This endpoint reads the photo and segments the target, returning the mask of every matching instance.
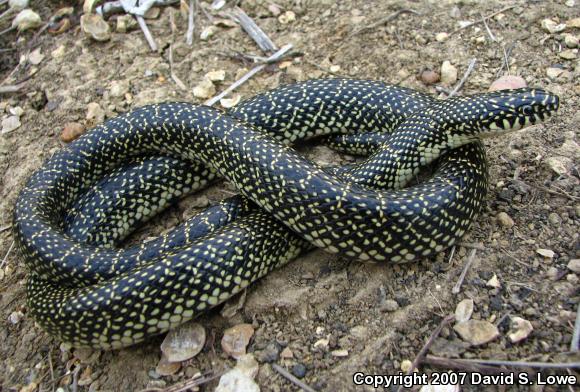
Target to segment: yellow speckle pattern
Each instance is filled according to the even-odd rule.
[[[17,199],[14,215],[16,243],[30,273],[27,286],[29,311],[43,328],[60,339],[75,346],[115,348],[131,345],[181,324],[220,303],[313,246],[357,259],[401,263],[434,254],[454,244],[466,231],[484,203],[487,180],[485,153],[478,139],[522,128],[546,118],[559,107],[557,97],[538,89],[523,89],[438,100],[413,90],[372,81],[327,78],[286,86],[253,97],[227,112],[187,103],[165,103],[139,108],[99,125],[53,156],[32,176]],[[201,189],[217,177],[228,179],[241,193],[212,206],[157,239],[124,249],[117,246],[132,230],[184,195]],[[362,163],[345,167],[323,168],[298,155],[289,145],[323,135],[335,149],[368,156]],[[434,177],[422,184],[406,186],[421,167],[437,161]]]

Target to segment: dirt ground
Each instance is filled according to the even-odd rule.
[[[80,353],[60,350],[60,342],[45,334],[27,314],[24,265],[15,252],[9,252],[12,243],[11,220],[15,200],[27,177],[64,144],[59,138],[65,123],[77,122],[90,128],[102,114],[87,120],[87,110],[97,102],[107,118],[147,103],[171,100],[202,102],[191,92],[208,71],[226,70],[225,80],[217,85],[218,92],[231,84],[250,65],[234,53],[264,55],[241,28],[218,24],[209,40],[199,40],[200,32],[212,24],[204,12],[198,11],[193,47],[183,42],[188,23],[177,7],[173,11],[165,7],[157,18],[146,20],[161,50],[152,54],[138,28],[127,33],[114,32],[115,16],[108,20],[113,30],[111,40],[100,44],[85,37],[78,27],[78,12],[72,18],[72,28],[60,35],[41,33],[33,44],[45,57],[35,66],[24,60],[4,85],[30,76],[23,92],[0,96],[0,119],[9,116],[14,107],[22,107],[21,127],[0,137],[0,261],[0,373],[0,391],[75,390],[72,372],[79,367],[80,390],[125,391],[167,387],[193,375],[236,365],[223,351],[220,342],[225,329],[243,322],[252,324],[256,332],[248,347],[260,363],[256,381],[262,391],[299,390],[272,368],[273,362],[295,373],[305,370],[302,381],[318,391],[365,390],[352,384],[352,373],[393,374],[416,355],[445,315],[453,314],[460,300],[474,300],[473,317],[497,325],[499,337],[478,347],[465,342],[451,326],[444,327],[430,353],[446,357],[559,362],[579,360],[579,355],[569,353],[579,296],[579,277],[567,265],[579,256],[580,188],[578,134],[580,93],[578,49],[567,49],[564,34],[580,36],[580,29],[569,26],[564,31],[551,34],[541,27],[544,18],[560,23],[580,16],[579,1],[516,2],[459,0],[374,1],[276,0],[283,17],[274,17],[270,0],[243,0],[239,4],[266,31],[278,46],[293,43],[295,54],[289,61],[269,66],[236,91],[244,97],[293,81],[333,75],[380,80],[438,94],[434,85],[426,86],[418,76],[423,69],[439,70],[446,59],[463,75],[471,58],[478,58],[476,66],[459,94],[485,92],[493,81],[507,73],[505,50],[510,74],[522,76],[530,86],[542,87],[561,96],[561,109],[548,123],[486,142],[490,171],[490,186],[486,208],[463,240],[467,245],[477,243],[479,248],[458,294],[451,294],[472,249],[466,245],[457,247],[452,258],[449,250],[427,261],[401,266],[353,262],[317,250],[276,271],[248,289],[245,304],[233,317],[223,317],[218,309],[196,320],[206,327],[208,339],[200,355],[184,363],[177,373],[162,378],[155,372],[163,336],[124,350],[95,353],[79,362]],[[1,53],[0,78],[6,79],[26,52],[34,33],[0,35],[0,47],[16,49]],[[142,237],[161,232],[192,214],[198,195],[179,203],[138,234]],[[508,337],[517,316],[529,321],[534,329],[524,340],[513,344]],[[305,148],[307,156],[329,163],[345,160],[324,147]],[[412,8],[422,15],[406,14],[366,31],[357,31],[402,8]],[[482,23],[453,32],[465,21],[476,21],[511,4],[516,6],[486,20],[495,42]],[[51,1],[36,8],[44,20],[67,2]],[[231,190],[226,184],[204,193],[214,203]],[[506,387],[502,390],[573,390],[567,387]],[[484,387],[462,386],[463,390],[496,390],[498,386]],[[452,370],[420,365],[421,372]],[[171,77],[171,69],[187,88],[182,90]],[[285,347],[292,351],[292,358],[279,357]],[[203,8],[215,18],[221,17],[205,3]],[[553,251],[553,258],[540,255],[538,249]],[[214,391],[216,379],[201,388]],[[9,26],[6,20],[0,22],[0,30]],[[173,67],[169,60],[170,47],[173,52]]]

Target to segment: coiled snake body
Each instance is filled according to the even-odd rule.
[[[130,345],[167,330],[220,303],[272,270],[314,246],[361,260],[404,262],[434,254],[454,244],[464,234],[482,205],[486,190],[486,161],[480,138],[517,129],[543,120],[558,108],[558,98],[541,90],[522,89],[437,101],[425,94],[378,82],[329,78],[286,86],[251,98],[226,114],[216,109],[184,103],[164,103],[140,108],[104,122],[53,156],[30,179],[18,198],[15,210],[15,238],[29,270],[28,307],[35,319],[50,333],[73,345],[115,348]],[[157,239],[125,249],[116,246],[137,226],[183,194],[202,188],[217,175],[231,181],[243,196],[226,199]],[[330,136],[333,147],[356,154],[373,153],[359,164],[344,168],[323,168],[303,158],[287,145],[319,136]],[[419,169],[438,159],[436,174],[425,183],[403,188]]]

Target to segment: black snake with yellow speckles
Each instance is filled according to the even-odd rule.
[[[220,303],[314,245],[325,250],[361,260],[404,262],[432,255],[454,244],[464,234],[482,205],[486,190],[486,161],[480,138],[521,128],[545,119],[558,107],[558,98],[539,89],[523,89],[438,100],[416,91],[372,81],[326,79],[286,86],[251,98],[227,113],[212,108],[185,103],[165,103],[143,107],[104,122],[49,159],[31,178],[20,194],[15,209],[15,238],[29,269],[28,302],[30,313],[48,332],[73,345],[115,348],[130,345],[167,330]],[[116,247],[134,228],[180,196],[203,187],[217,175],[231,181],[242,195],[219,203],[157,239],[124,249]],[[324,168],[304,158],[287,145],[322,135],[332,135],[332,145],[350,153],[373,153],[361,163],[347,168]],[[420,169],[438,159],[436,173],[428,181],[404,188]]]

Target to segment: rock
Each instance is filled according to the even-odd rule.
[[[102,42],[110,40],[111,36],[110,29],[109,25],[104,20],[102,16],[98,14],[82,14],[80,21],[82,31],[89,37],[97,41]]]
[[[578,37],[576,37],[571,34],[566,34],[564,37],[564,45],[571,49],[579,47],[578,46]]]
[[[241,371],[246,375],[254,379],[258,373],[259,369],[259,365],[255,358],[253,354],[245,354],[238,359],[235,368]]]
[[[248,291],[244,290],[227,300],[224,304],[220,313],[224,318],[232,318],[238,311],[242,309],[245,303],[247,292]],[[207,200],[206,206],[209,205],[209,200]]]
[[[536,250],[536,254],[537,253],[545,258],[552,259],[555,255],[555,254],[552,250],[539,248],[539,249]]]
[[[292,351],[289,347],[285,347],[280,354],[280,358],[285,359],[292,359],[294,356]]]
[[[313,347],[315,348],[319,348],[325,350],[328,348],[329,343],[329,339],[323,338],[324,339],[320,339],[314,343]]]
[[[9,0],[8,3],[10,9],[14,11],[19,11],[24,9],[27,8],[29,4],[29,0]]]
[[[268,9],[271,14],[275,17],[279,16],[281,13],[280,7],[272,3],[271,2],[268,6]]]
[[[574,272],[578,274],[580,274],[580,259],[571,259],[567,265],[567,268]]]
[[[66,49],[64,45],[61,45],[51,52],[51,57],[55,59],[59,59],[63,57],[66,53]]]
[[[19,116],[14,115],[6,117],[2,121],[2,129],[1,133],[4,134],[11,132],[17,129],[21,126],[21,124]]]
[[[148,9],[143,16],[146,19],[155,19],[159,18],[161,11],[162,10],[158,7],[152,7]]]
[[[561,275],[559,269],[555,267],[550,267],[546,273],[547,277],[552,281],[555,281],[559,279]]]
[[[357,325],[352,328],[350,332],[352,336],[356,337],[355,338],[363,340],[367,338],[368,334],[368,328],[364,326],[360,325]]]
[[[134,16],[129,14],[125,14],[117,17],[115,30],[119,33],[126,33],[138,27],[138,23]]]
[[[436,72],[432,70],[428,69],[422,71],[420,77],[422,82],[427,85],[431,85],[437,83],[440,79],[440,75]]]
[[[262,350],[257,351],[254,353],[256,358],[259,362],[266,363],[271,363],[277,361],[279,357],[280,348],[278,344],[274,342],[271,342]]]
[[[440,32],[435,35],[435,40],[438,42],[443,42],[447,40],[449,36],[449,34],[445,32]]]
[[[501,212],[497,214],[497,219],[501,226],[508,228],[512,228],[515,224],[513,220],[508,214],[504,212]]]
[[[333,350],[331,353],[332,356],[337,357],[347,357],[348,355],[348,350],[344,349],[339,349],[337,350]]]
[[[286,11],[286,12],[279,16],[278,17],[278,21],[282,24],[286,24],[294,22],[296,20],[296,16],[294,12],[292,11]]]
[[[450,86],[456,83],[458,74],[457,68],[454,66],[448,61],[444,61],[441,67],[441,83],[447,86]]]
[[[553,226],[558,227],[561,225],[561,219],[559,215],[555,213],[550,213],[548,216],[548,220]]]
[[[411,361],[407,359],[406,359],[401,362],[400,368],[403,373],[407,373],[412,370],[411,369],[413,366]]]
[[[163,354],[160,359],[156,367],[155,371],[161,376],[169,376],[175,374],[181,367],[181,362],[170,362],[164,354]]]
[[[251,324],[238,324],[224,331],[224,336],[222,337],[221,344],[223,350],[230,356],[236,359],[246,354],[246,349],[254,333],[254,329]]]
[[[41,63],[45,56],[41,53],[41,49],[39,48],[37,48],[29,54],[28,59],[29,63],[33,65],[37,65]]]
[[[571,19],[567,20],[565,24],[570,28],[580,28],[580,17],[578,17]]]
[[[200,34],[200,39],[204,41],[208,40],[218,31],[218,27],[214,26],[215,25],[211,25],[205,28],[204,28]]]
[[[499,331],[495,325],[485,320],[473,320],[473,319],[466,322],[455,324],[454,329],[464,341],[466,341],[473,345],[481,345],[489,342],[495,339],[499,336]]]
[[[527,86],[526,81],[522,77],[518,76],[510,75],[505,75],[494,81],[491,85],[488,91],[496,91],[501,90],[523,88]]]
[[[496,274],[494,274],[491,279],[490,279],[486,282],[486,286],[488,287],[495,288],[500,288],[501,286]]]
[[[129,88],[127,82],[123,81],[112,81],[109,90],[110,96],[115,98],[124,97],[125,95],[129,90]]]
[[[395,300],[389,299],[387,301],[386,299],[382,305],[381,305],[380,309],[383,311],[389,312],[393,312],[399,309],[399,305],[398,304]]]
[[[216,90],[214,84],[208,79],[204,78],[198,85],[194,87],[193,91],[193,95],[198,98],[205,99],[212,97],[216,92]]]
[[[24,9],[18,13],[16,17],[12,20],[12,27],[16,27],[18,30],[20,32],[36,28],[42,26],[42,21],[40,17],[37,13],[30,9]]]
[[[575,0],[566,0],[565,3],[566,6],[569,7],[574,7],[575,5]]]
[[[181,362],[194,357],[202,350],[205,344],[206,337],[206,333],[204,328],[201,324],[193,322],[188,322],[169,332],[161,345],[161,351],[166,355],[168,362]]]
[[[95,102],[92,102],[87,105],[87,111],[86,118],[87,120],[91,120],[95,123],[100,123],[104,121],[105,116],[105,112],[99,104]]]
[[[554,156],[552,157],[548,157],[545,161],[549,168],[559,175],[564,175],[570,171],[574,163],[572,159],[567,157],[559,156]]]
[[[214,70],[216,71],[211,71],[205,74],[205,78],[213,82],[220,82],[225,80],[226,72],[225,70]]]
[[[549,78],[553,81],[554,81],[561,75],[565,72],[565,70],[560,68],[550,67],[551,68],[547,68],[546,73],[548,77]]]
[[[301,363],[298,363],[294,365],[291,370],[292,372],[297,378],[302,379],[306,374],[306,372],[307,370],[305,365]]]
[[[512,326],[510,332],[508,335],[509,338],[512,343],[516,343],[521,341],[529,336],[529,335],[533,330],[533,326],[529,321],[519,317],[511,317]]]
[[[220,380],[215,392],[238,392],[242,391],[247,392],[259,392],[260,390],[259,386],[255,382],[252,378],[243,373],[241,370],[234,368],[221,376]]]
[[[455,322],[459,323],[468,321],[471,317],[474,307],[474,302],[471,298],[460,301],[455,310]]]
[[[565,30],[567,26],[565,25],[567,24],[559,24],[554,21],[550,19],[544,19],[541,21],[541,25],[544,30],[552,34],[561,32]]]
[[[14,311],[9,315],[8,320],[13,324],[18,324],[24,317],[24,313],[20,311]]]
[[[566,60],[574,60],[577,58],[578,54],[578,50],[576,49],[565,49],[558,54],[560,58],[562,58]]]
[[[224,108],[228,109],[233,107],[239,103],[241,99],[241,95],[240,94],[236,94],[229,98],[224,98],[220,99],[220,105]]]

